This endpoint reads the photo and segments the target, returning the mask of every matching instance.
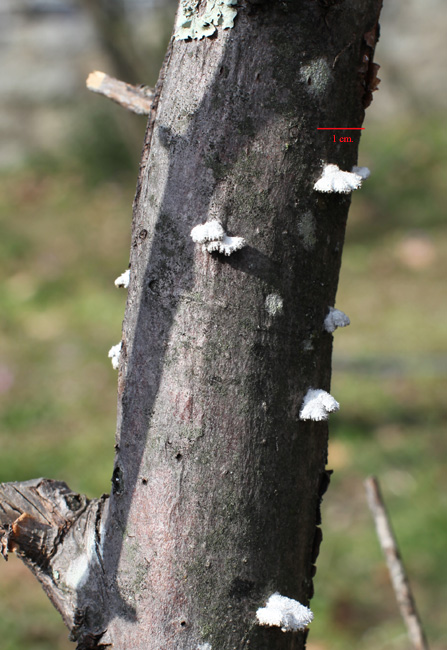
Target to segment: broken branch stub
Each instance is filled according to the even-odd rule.
[[[139,115],[149,115],[154,97],[154,90],[146,86],[135,86],[119,80],[99,71],[95,71],[90,73],[86,81],[86,85],[89,90],[96,93],[101,94],[129,110]]]
[[[74,639],[79,641],[79,647],[91,647],[83,642],[83,637],[95,635],[100,638],[104,631],[101,624],[103,571],[101,554],[103,531],[108,502],[107,495],[91,501],[86,497],[74,492],[63,482],[43,478],[22,482],[0,484],[0,547],[3,557],[7,560],[9,552],[15,552],[25,563],[39,580],[52,603],[61,614]],[[89,612],[90,625],[83,629],[82,638],[73,635],[80,612]],[[94,598],[90,586],[92,579],[96,586]]]

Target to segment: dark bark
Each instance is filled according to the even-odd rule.
[[[185,650],[210,649],[298,650],[304,647],[306,633],[257,626],[255,613],[275,591],[307,604],[313,593],[312,581],[321,538],[319,504],[327,483],[327,422],[299,421],[299,410],[309,387],[330,390],[332,336],[322,326],[329,307],[334,305],[350,195],[317,193],[313,188],[326,162],[348,171],[357,162],[358,130],[351,143],[333,143],[334,138],[316,127],[339,126],[360,127],[373,88],[372,60],[381,0],[240,3],[234,27],[199,41],[172,41],[158,87],[146,137],[134,207],[131,255],[131,277],[124,325],[118,389],[117,451],[110,500],[88,504],[79,521],[96,511],[95,532],[84,545],[90,571],[68,586],[61,567],[61,584],[49,586],[64,601],[65,619],[82,649],[110,645],[119,650]],[[248,246],[230,256],[205,252],[190,237],[191,228],[210,219],[219,219],[229,235],[244,236]]]

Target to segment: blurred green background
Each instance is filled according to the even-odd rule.
[[[351,316],[351,327],[335,332],[332,392],[342,408],[331,420],[329,467],[335,470],[323,507],[324,540],[318,562],[309,650],[403,650],[409,647],[364,496],[362,480],[372,472],[379,477],[431,645],[434,650],[447,647],[447,627],[443,613],[447,599],[447,473],[446,404],[447,374],[445,277],[447,269],[447,229],[444,216],[447,203],[447,135],[443,113],[447,99],[435,72],[441,65],[437,34],[447,23],[447,11],[438,5],[437,25],[427,26],[425,5],[414,1],[402,9],[391,2],[385,9],[376,59],[382,64],[382,86],[368,112],[358,163],[370,167],[373,175],[353,197],[336,306]],[[0,251],[2,267],[0,353],[0,482],[45,476],[65,480],[71,488],[93,497],[108,491],[113,460],[116,401],[116,377],[106,353],[119,340],[126,297],[112,282],[128,266],[131,210],[145,121],[82,89],[88,71],[98,68],[113,74],[120,68],[120,55],[108,49],[88,2],[31,0],[4,6],[0,34],[1,76],[0,134],[5,145],[0,156]],[[0,566],[0,636],[4,650],[63,650],[74,648],[62,623],[31,574],[14,556]],[[128,67],[140,71],[142,82],[154,85],[172,23],[173,3],[155,4],[134,1],[122,39],[133,38],[136,44]],[[415,64],[414,42],[419,42],[420,65]],[[44,47],[43,35],[60,33]]]

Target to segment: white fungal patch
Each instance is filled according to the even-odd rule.
[[[283,596],[276,592],[268,600],[265,607],[258,609],[256,613],[257,620],[260,625],[280,627],[283,632],[292,631],[303,630],[310,624],[313,619],[313,614],[311,610],[297,601]]]
[[[323,94],[332,78],[332,72],[331,67],[324,58],[317,58],[307,64],[302,66],[300,72],[300,79],[306,86],[310,94],[319,96]]]
[[[234,252],[243,248],[246,244],[244,239],[240,237],[232,237],[225,235],[221,241],[213,241],[203,246],[209,252],[218,252],[224,254],[228,256]]]
[[[208,643],[204,643],[197,646],[197,650],[212,650],[212,646]]]
[[[276,316],[282,314],[283,310],[283,301],[281,297],[277,294],[271,294],[266,297],[265,303],[265,307],[268,313],[272,316]]]
[[[340,170],[338,166],[334,164],[329,164],[324,167],[322,175],[314,186],[314,190],[324,193],[343,193],[347,194],[354,190],[359,189],[362,184],[363,178],[359,173],[347,172]]]
[[[220,241],[224,238],[225,232],[222,226],[219,221],[213,220],[200,225],[194,227],[191,231],[191,236],[194,242],[203,244],[207,242]]]
[[[122,340],[119,344],[112,346],[108,353],[108,357],[111,358],[112,367],[117,370],[119,366],[119,362],[122,346]]]
[[[213,220],[204,224],[196,226],[191,230],[191,236],[194,242],[202,244],[202,249],[210,253],[217,252],[228,256],[247,245],[245,241],[242,237],[231,237],[226,234],[221,224],[217,220]]]
[[[364,180],[370,177],[371,173],[369,169],[370,168],[365,167],[353,166],[351,170],[351,172],[360,176]]]
[[[235,7],[237,0],[207,0],[204,12],[199,14],[199,0],[181,0],[177,18],[175,36],[176,40],[185,40],[189,38],[200,40],[204,37],[208,37],[214,34],[217,28],[228,29],[234,27],[234,20],[237,14],[237,10]]]
[[[304,398],[299,416],[300,420],[307,420],[320,421],[327,420],[330,413],[338,411],[340,407],[339,403],[327,392],[321,389],[316,389],[310,388]]]
[[[345,313],[340,310],[336,309],[332,307],[329,307],[329,311],[324,321],[324,328],[327,332],[332,333],[339,327],[345,327],[350,325],[350,319]]]
[[[128,288],[130,280],[130,271],[129,269],[124,272],[117,278],[116,279],[114,283],[117,288]]]

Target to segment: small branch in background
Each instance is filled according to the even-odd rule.
[[[384,553],[398,604],[407,629],[410,640],[415,650],[430,650],[423,631],[409,583],[401,558],[397,544],[383,500],[377,478],[368,476],[364,483],[367,495],[368,504],[372,513],[375,523],[377,535]]]
[[[78,0],[79,4],[83,7],[93,24],[97,33],[98,38],[103,50],[107,55],[117,77],[127,79],[135,84],[138,80],[145,78],[146,67],[144,66],[135,44],[134,34],[130,23],[128,7],[129,3],[124,0]]]
[[[139,115],[146,115],[150,113],[152,103],[154,96],[154,91],[146,86],[135,86],[118,80],[100,71],[93,71],[88,77],[86,81],[86,85],[89,90],[103,95],[111,99],[125,108]]]

